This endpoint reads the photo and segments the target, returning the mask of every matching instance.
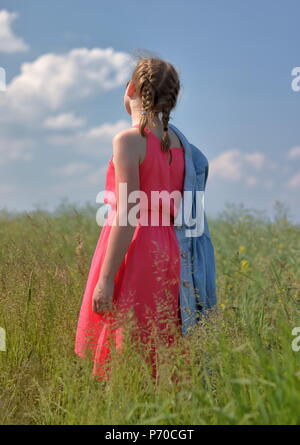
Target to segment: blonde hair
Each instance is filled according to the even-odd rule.
[[[162,121],[164,129],[163,137],[161,141],[161,147],[162,151],[166,152],[170,151],[171,156],[170,145],[171,143],[168,131],[168,125],[171,111],[176,105],[179,92],[181,86],[178,73],[172,64],[157,57],[143,57],[137,63],[131,76],[136,88],[137,94],[140,96],[142,104],[142,111],[146,111],[146,114],[142,114],[139,125],[140,133],[144,138],[146,135],[144,129],[148,124],[152,125],[154,122],[154,117],[162,112]]]

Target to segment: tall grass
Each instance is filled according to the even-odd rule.
[[[40,209],[29,213],[12,214],[3,210],[0,215],[0,280],[1,284],[0,305],[0,326],[6,329],[7,351],[0,353],[0,424],[258,424],[300,424],[300,353],[291,349],[293,327],[300,326],[299,304],[300,300],[300,227],[292,224],[285,216],[279,215],[272,221],[263,216],[242,208],[229,208],[209,223],[216,254],[217,274],[218,306],[190,337],[181,338],[178,344],[160,353],[159,380],[156,386],[151,378],[150,369],[129,343],[123,355],[117,354],[112,356],[112,373],[110,381],[98,382],[92,375],[92,363],[76,356],[73,352],[77,319],[91,258],[101,229],[96,225],[94,208],[79,208],[63,205],[52,214]],[[170,378],[174,369],[179,377],[177,384]]]

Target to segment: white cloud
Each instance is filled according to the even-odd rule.
[[[61,176],[65,177],[69,177],[82,174],[89,170],[91,167],[91,165],[85,162],[72,162],[62,167],[57,168],[52,170],[52,174]]]
[[[15,185],[7,184],[0,184],[0,196],[2,197],[12,192],[16,191],[17,187]]]
[[[73,113],[62,113],[55,116],[49,116],[44,122],[44,127],[47,128],[56,130],[57,129],[71,129],[80,127],[84,125],[85,125],[85,119],[77,117],[75,117]]]
[[[288,185],[289,188],[300,188],[300,172],[297,173],[289,180]]]
[[[296,146],[294,147],[293,147],[289,150],[288,154],[288,158],[293,159],[300,158],[300,146]]]
[[[121,131],[129,127],[128,121],[120,120],[113,124],[105,123],[98,126],[92,127],[85,131],[78,131],[68,135],[55,135],[47,137],[47,142],[55,146],[68,146],[74,150],[87,154],[94,154],[98,156],[101,154],[108,156],[112,153],[112,140],[115,135]]]
[[[22,38],[16,36],[13,32],[11,28],[12,24],[16,19],[18,17],[18,13],[14,12],[10,12],[6,10],[0,10],[0,52],[8,53],[12,53],[16,52],[25,51],[29,48]]]
[[[6,92],[3,96],[0,111],[0,133],[11,135],[5,138],[1,137],[1,164],[18,159],[30,159],[30,146],[38,145],[43,149],[48,147],[47,143],[58,146],[66,147],[97,156],[102,153],[108,154],[112,152],[111,143],[112,136],[130,125],[122,119],[114,124],[107,123],[89,128],[85,119],[77,116],[73,111],[92,98],[118,86],[125,84],[134,62],[129,54],[115,51],[111,48],[104,49],[96,48],[91,49],[77,48],[63,54],[47,53],[28,63],[22,63],[20,74],[14,77],[7,86]],[[42,129],[52,130],[51,136]]]
[[[98,48],[89,49],[85,48],[76,48],[64,54],[46,53],[32,62],[22,63],[21,72],[8,84],[4,101],[5,115],[1,118],[16,120],[19,116],[22,119],[31,120],[42,116],[47,117],[50,112],[60,110],[64,107],[81,101],[86,98],[103,93],[124,84],[133,66],[133,61],[127,53],[115,51],[111,48],[102,49]]]
[[[261,169],[265,164],[266,162],[266,158],[264,154],[259,152],[255,152],[251,153],[246,153],[243,158],[257,169]]]
[[[251,186],[255,186],[256,185],[260,182],[258,178],[254,176],[247,176],[245,180],[247,185]]]
[[[18,139],[14,136],[0,136],[0,165],[6,164],[7,162],[16,161],[28,161],[32,159],[32,149],[36,143],[32,139],[23,137],[22,139]]]
[[[237,149],[224,151],[224,152],[210,162],[210,176],[214,178],[219,178],[235,182],[242,182],[251,187],[259,185],[259,184],[265,187],[270,188],[273,184],[271,180],[263,177],[259,177],[259,172],[264,168],[263,172],[265,173],[269,168],[273,169],[276,168],[276,163],[269,161],[264,153],[259,152],[245,153]]]
[[[85,137],[90,140],[100,140],[104,138],[112,139],[115,134],[127,128],[128,128],[128,122],[124,120],[120,120],[114,124],[112,124],[106,123],[99,126],[93,127],[88,130],[85,134]]]
[[[242,169],[242,160],[240,151],[236,149],[232,150],[229,150],[222,153],[216,158],[210,162],[210,176],[217,176],[221,178],[237,181],[241,179]]]

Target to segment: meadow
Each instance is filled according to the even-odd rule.
[[[97,381],[92,374],[92,363],[74,355],[74,341],[79,310],[91,259],[101,229],[95,222],[96,209],[88,205],[80,207],[63,202],[53,213],[39,208],[29,213],[12,213],[3,209],[0,213],[0,326],[6,331],[6,351],[0,351],[0,424],[68,424],[147,425],[234,424],[300,424],[300,351],[292,350],[293,328],[300,325],[300,227],[292,223],[279,206],[273,219],[267,218],[264,214],[238,206],[229,205],[215,220],[208,219],[216,256],[218,305],[189,338],[183,338],[170,354],[162,353],[159,384],[154,386],[149,369],[130,346],[122,356],[113,357],[112,364],[113,371],[110,381]],[[170,377],[174,368],[180,377],[176,385]],[[189,356],[188,366],[184,358],[187,352]]]

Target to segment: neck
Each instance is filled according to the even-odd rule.
[[[138,125],[142,116],[140,110],[132,110],[131,118],[132,122],[132,126],[137,125]],[[155,116],[154,121],[152,125],[150,125],[150,122],[146,124],[150,127],[153,128],[158,128],[162,129],[163,127],[162,121],[161,120],[158,116]]]

